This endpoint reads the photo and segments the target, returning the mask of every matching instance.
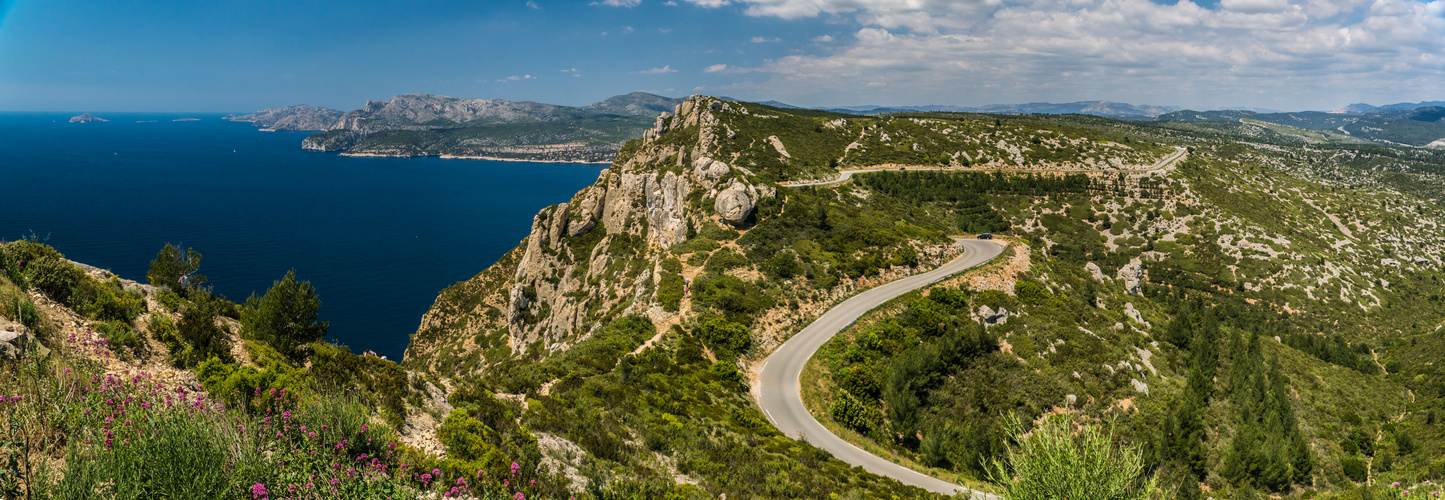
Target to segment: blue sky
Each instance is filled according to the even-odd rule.
[[[1196,107],[1249,106],[1279,109],[1334,109],[1351,102],[1385,103],[1445,99],[1445,0],[1213,0],[1208,2],[1129,0],[690,0],[322,2],[308,1],[184,1],[0,0],[0,110],[115,111],[241,111],[303,103],[347,110],[398,94],[423,93],[581,105],[637,89],[672,96],[699,93],[755,100],[776,99],[800,105],[917,104],[973,105],[1039,101],[1101,100]]]

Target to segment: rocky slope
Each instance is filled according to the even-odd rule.
[[[308,131],[313,130],[320,131],[329,129],[342,116],[342,112],[327,108],[308,105],[293,105],[288,107],[267,109],[245,115],[231,115],[223,118],[230,121],[249,122],[265,131]]]
[[[422,94],[401,95],[385,101],[370,101],[361,109],[348,112],[303,141],[303,148],[321,151],[340,151],[363,156],[443,156],[560,161],[609,161],[623,142],[637,137],[660,109],[674,107],[679,100],[639,92],[613,98],[584,107],[571,107],[532,102],[495,99],[468,99]]]
[[[1041,140],[1037,128],[989,125],[989,141],[969,141],[956,123],[925,119],[819,119],[820,129],[837,136],[823,149],[809,148],[806,141],[815,137],[814,125],[769,134],[768,127],[792,124],[763,106],[695,96],[658,115],[640,140],[628,144],[599,179],[567,202],[543,209],[534,219],[529,237],[490,269],[443,292],[424,319],[407,352],[406,364],[452,375],[483,369],[486,362],[531,352],[565,350],[614,318],[629,314],[646,314],[657,324],[669,324],[690,311],[667,311],[658,298],[664,275],[661,266],[675,248],[705,233],[733,232],[719,241],[726,243],[756,224],[758,205],[779,202],[777,180],[811,174],[818,165],[875,165],[932,161],[973,156],[982,165],[1002,165],[1048,150],[1049,166],[1059,162],[1079,171],[1151,163],[1170,150],[1142,144],[1127,145],[1116,141],[1091,142],[1089,137],[1051,136]],[[760,341],[771,342],[806,315],[778,313],[774,323],[756,334]],[[937,247],[919,246],[924,263],[937,263],[948,256],[944,237]],[[834,294],[881,281],[860,277]],[[1067,155],[1050,148],[1081,144]],[[911,268],[884,272],[882,276],[898,276]],[[833,295],[824,294],[816,299],[827,303]],[[474,362],[448,363],[460,357]]]

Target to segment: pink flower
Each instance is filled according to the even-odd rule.
[[[524,494],[521,492],[517,492],[513,498],[516,500],[524,500],[525,498]]]
[[[260,483],[256,483],[252,488],[253,498],[260,498],[267,497],[268,493],[264,485]]]
[[[420,477],[421,481],[425,484],[429,484],[433,477],[432,474],[428,473],[423,473]]]

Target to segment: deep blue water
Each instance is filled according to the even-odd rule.
[[[149,262],[166,242],[194,248],[203,255],[201,270],[218,292],[240,303],[254,291],[261,295],[290,268],[315,285],[323,303],[319,316],[331,324],[329,338],[359,352],[368,348],[398,360],[418,323],[441,289],[485,269],[527,235],[533,215],[547,205],[567,201],[573,193],[595,180],[603,165],[523,163],[472,160],[351,158],[299,149],[306,133],[260,132],[247,123],[226,122],[214,114],[97,114],[111,123],[67,124],[72,113],[0,113],[0,239],[14,240],[33,233],[71,259],[110,270],[123,277],[143,282]],[[173,122],[178,117],[195,117],[202,121]]]

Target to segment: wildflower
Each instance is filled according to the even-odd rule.
[[[440,470],[436,468],[435,467],[432,471],[432,474],[435,475],[440,475]]]
[[[266,489],[262,483],[256,483],[252,488],[253,498],[257,498],[257,499],[265,497],[269,495]]]
[[[433,477],[432,474],[428,473],[423,473],[420,477],[421,481],[425,484],[429,484]]]
[[[361,428],[361,432],[363,433],[367,432],[368,428],[369,427],[365,424],[363,424]]]
[[[514,461],[511,465],[511,469],[514,475],[520,474],[519,473],[520,466],[515,462]]]
[[[460,486],[460,485],[464,485],[466,484],[466,480],[462,477],[458,477],[456,484]]]
[[[524,500],[525,498],[524,494],[521,492],[517,492],[513,498],[516,500]]]

